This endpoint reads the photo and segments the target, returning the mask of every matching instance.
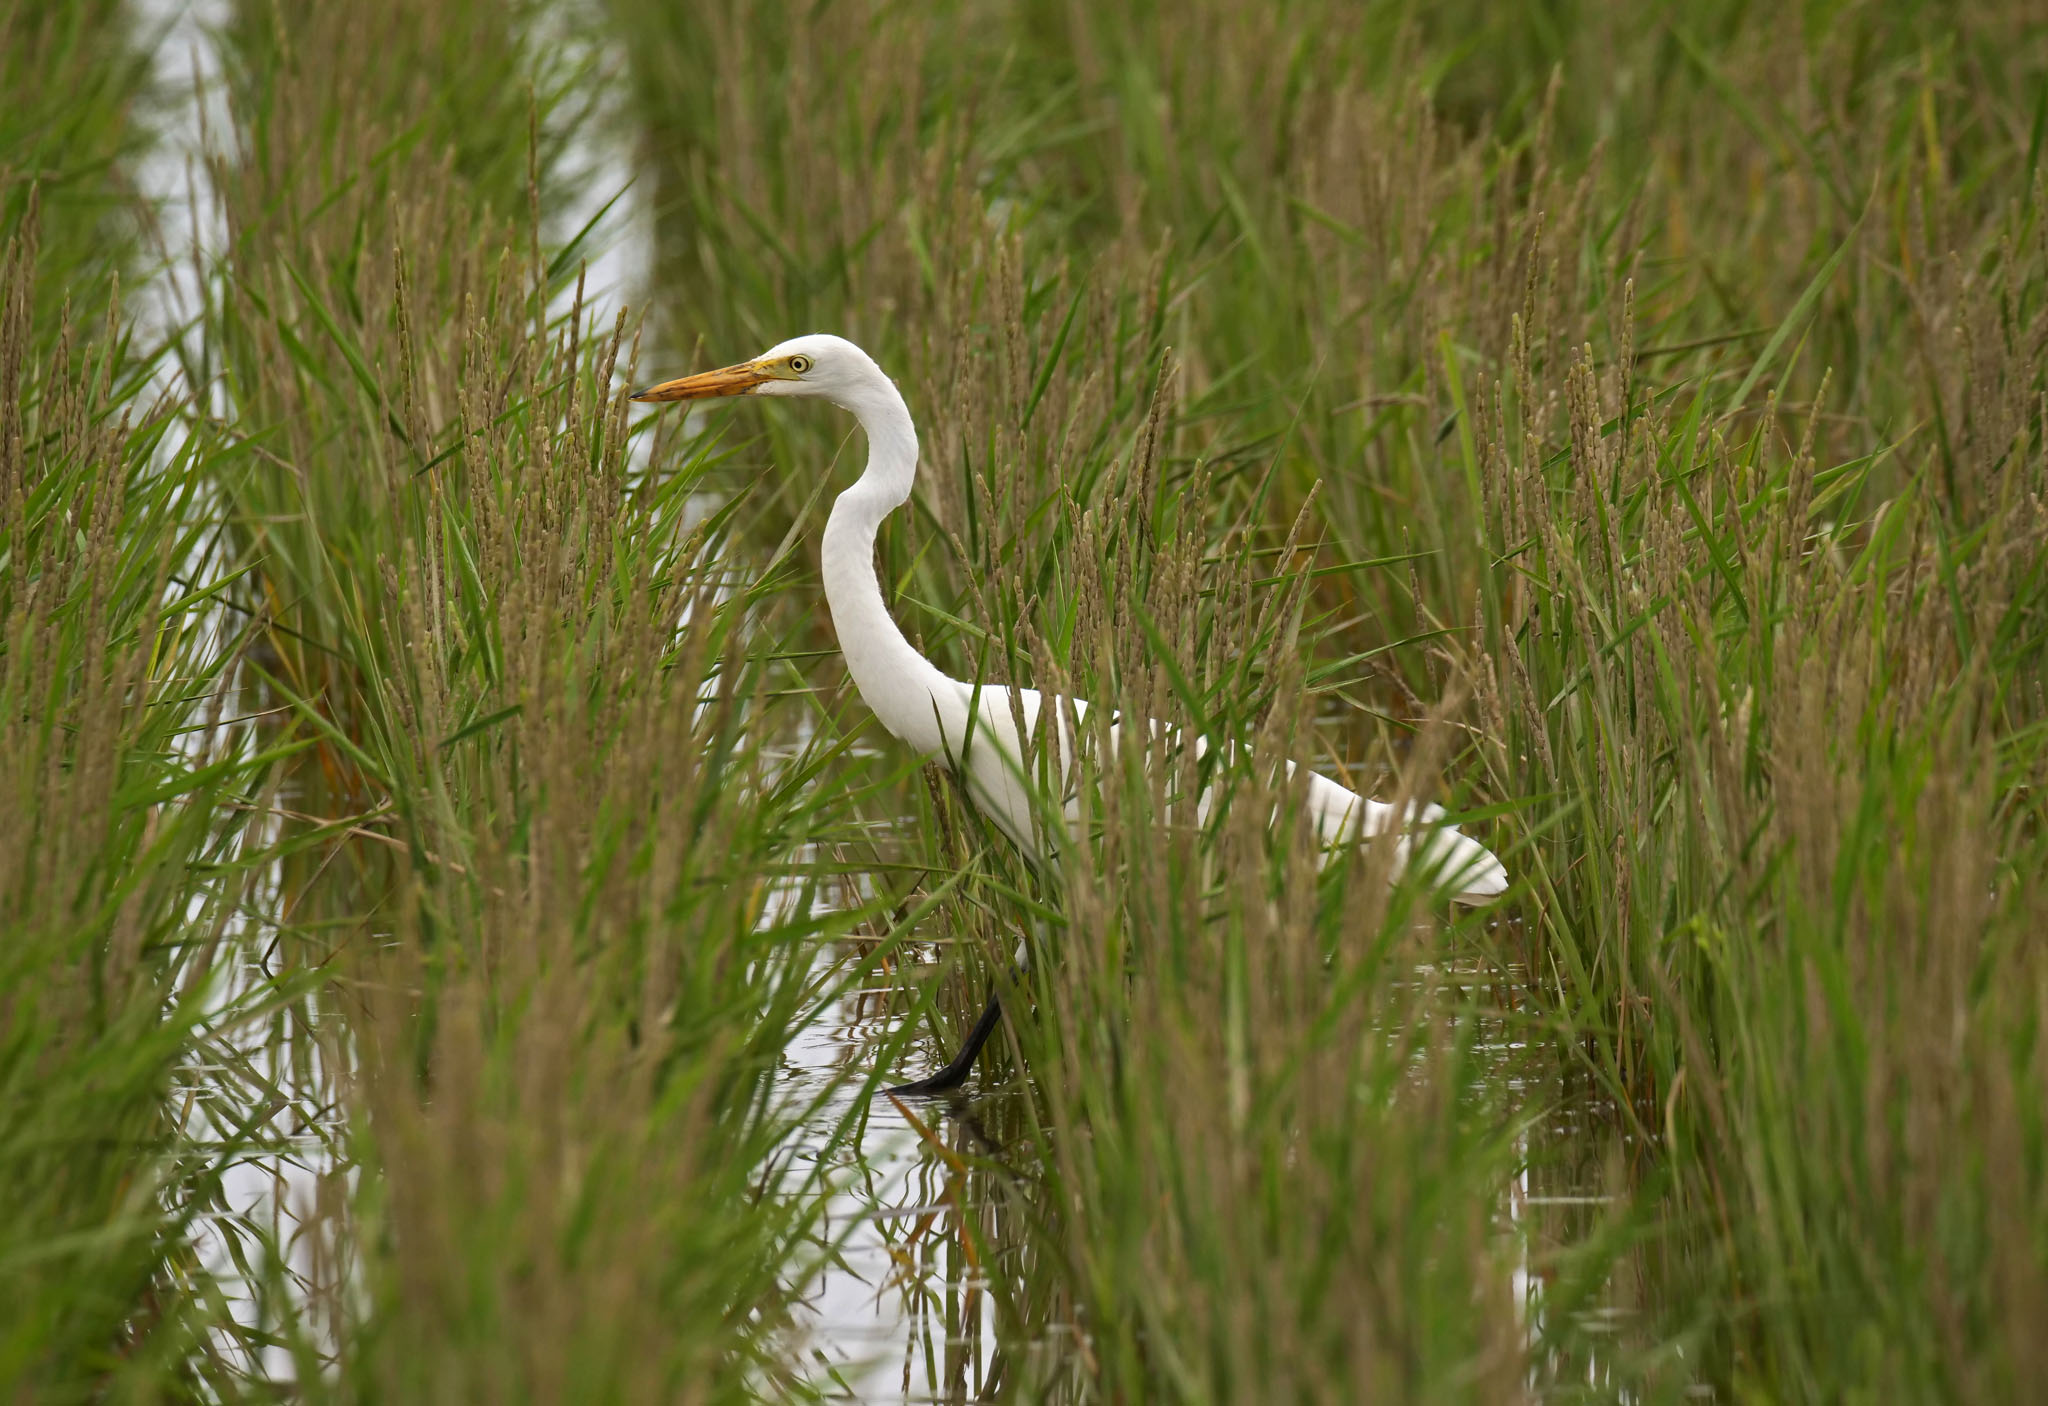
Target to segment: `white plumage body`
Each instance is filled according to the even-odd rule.
[[[920,749],[943,758],[965,781],[976,806],[1034,861],[1045,862],[1045,809],[1035,807],[1030,788],[1036,784],[1031,758],[1047,702],[1038,689],[970,686],[945,677],[928,683],[933,734],[910,742],[939,742]],[[1441,889],[1456,901],[1486,903],[1506,889],[1507,873],[1490,852],[1454,827],[1441,824],[1442,810],[1434,805],[1417,809],[1413,825],[1401,826],[1396,806],[1363,798],[1334,780],[1290,762],[1283,763],[1287,779],[1306,776],[1300,811],[1322,844],[1325,863],[1347,844],[1392,830],[1402,831],[1396,841],[1396,864],[1413,863],[1416,846]],[[1174,765],[1181,761],[1173,731],[1153,722],[1147,746],[1159,764]],[[1066,762],[1074,754],[1066,704],[1056,701],[1052,721],[1058,757]],[[1211,791],[1197,797],[1194,819],[1198,825],[1209,821]],[[1070,793],[1059,810],[1066,823],[1079,819],[1079,800]],[[1117,720],[1106,731],[1111,751],[1121,747],[1126,728]],[[1085,723],[1090,704],[1075,698],[1071,710],[1073,721]],[[1209,739],[1195,738],[1196,758],[1208,755]]]

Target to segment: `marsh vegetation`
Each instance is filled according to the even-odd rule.
[[[208,63],[156,53],[164,16],[123,0],[0,0],[0,1391],[25,1400],[2016,1401],[2048,1372],[2048,315],[2048,31],[2025,3],[1144,4],[230,0],[198,12]],[[821,329],[852,337],[898,377],[924,436],[917,497],[883,528],[879,572],[907,634],[954,676],[1056,689],[1311,762],[1369,795],[1443,803],[1514,875],[1502,906],[1448,910],[1369,845],[1326,870],[1258,774],[1217,764],[1211,823],[1164,812],[1164,778],[1080,747],[1083,842],[1040,871],[866,717],[818,604],[817,529],[862,449],[822,407],[646,415],[623,392]],[[963,1101],[894,1106],[874,1095],[958,1039],[993,980],[1014,1013]],[[139,173],[194,103],[205,114],[182,244]],[[588,285],[590,261],[624,243],[639,251],[625,285]],[[840,1339],[855,1302],[910,1327]]]

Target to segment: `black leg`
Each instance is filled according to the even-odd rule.
[[[940,1093],[956,1088],[964,1082],[982,1048],[999,1023],[1001,1012],[1000,998],[992,985],[986,1007],[958,1053],[943,1069],[925,1079],[889,1088],[885,1092],[892,1095],[923,1095]]]

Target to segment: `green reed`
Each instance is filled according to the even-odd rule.
[[[0,118],[0,214],[12,238],[33,226],[41,232],[30,294],[37,345],[49,345],[69,304],[81,322],[104,313],[115,282],[136,272],[148,229],[133,201],[133,165],[151,139],[153,111],[162,96],[155,91],[149,52],[125,21],[125,7],[115,0],[76,4],[13,0],[0,12],[0,84],[9,96]]]
[[[721,1399],[809,1393],[790,1309],[818,1256],[819,1182],[781,1154],[801,1118],[773,1082],[791,1033],[910,934],[954,944],[911,1024],[957,1034],[993,980],[1012,1014],[982,1080],[1019,1079],[1027,1180],[933,1123],[933,1156],[986,1193],[946,1272],[980,1270],[1016,1399],[1785,1398],[2009,1399],[2042,1373],[2043,1056],[2044,388],[2043,36],[2017,6],[1332,6],[771,6],[389,1],[372,7],[237,5],[220,37],[231,117],[209,167],[226,234],[193,335],[158,349],[105,309],[146,245],[128,174],[153,110],[122,6],[6,10],[0,209],[9,250],[0,338],[0,682],[9,784],[0,840],[2,1183],[0,1378],[30,1396]],[[1093,735],[1032,765],[1087,800],[1066,864],[1034,871],[935,773],[871,740],[814,601],[817,528],[863,448],[816,406],[630,419],[639,316],[575,298],[583,241],[558,219],[583,138],[624,126],[656,233],[649,325],[664,372],[740,357],[800,330],[843,331],[898,375],[924,432],[919,497],[883,531],[881,575],[908,633],[954,675],[1059,689],[1241,746],[1138,766]],[[1448,913],[1371,847],[1319,872],[1266,758],[1316,763],[1371,794],[1440,800],[1505,858],[1517,887],[1500,910]],[[1582,1127],[1592,1209],[1511,1219],[1515,1184],[1548,1185],[1544,1127]],[[298,1161],[298,1205],[237,1203],[236,1168]],[[849,967],[816,954],[853,933],[868,955]]]
[[[182,433],[176,395],[137,402],[136,383],[155,355],[138,352],[117,307],[103,308],[98,328],[38,323],[38,201],[31,190],[0,254],[0,677],[0,855],[0,1183],[8,1209],[0,1221],[0,1378],[25,1397],[70,1401],[118,1392],[192,1394],[227,1379],[212,1333],[229,1325],[223,1304],[200,1291],[213,1272],[195,1261],[196,1226],[222,1209],[221,1174],[262,1140],[264,1129],[228,1120],[190,1073],[278,999],[272,983],[237,979],[233,937],[256,884],[262,849],[249,822],[290,739],[262,751],[230,711],[229,665],[240,640],[182,573],[211,559],[206,525],[190,511],[216,448]]]
[[[1521,883],[1507,925],[1396,945],[1296,996],[1398,1030],[1448,1008],[1414,990],[1375,1005],[1413,962],[1479,962],[1609,1105],[1638,1219],[1542,1272],[1636,1284],[1649,1335],[1608,1355],[1603,1389],[1831,1395],[1858,1383],[1996,1400],[2028,1376],[2039,1239],[2040,968],[2022,935],[2039,922],[2042,557],[2040,35],[2001,6],[1649,15],[1600,8],[1558,23],[1467,8],[1214,5],[1160,9],[834,7],[799,17],[620,5],[661,224],[662,327],[679,355],[724,360],[814,326],[862,339],[897,374],[926,429],[920,499],[883,537],[884,577],[911,632],[956,675],[1056,685],[1246,738],[1270,728],[1311,759],[1330,747],[1372,785],[1448,772]],[[1045,886],[962,820],[972,840],[930,848],[992,866],[981,908],[962,891],[946,921],[982,938],[993,971],[1019,928],[1048,937],[1019,1039],[1054,1138],[1081,1147],[1056,1169],[1085,1317],[1117,1351],[1093,1361],[1103,1388],[1243,1397],[1317,1359],[1258,1315],[1312,1329],[1310,1253],[1288,1238],[1331,1186],[1222,1113],[1253,1060],[1230,1044],[1230,990],[1193,983],[1185,946],[1234,933],[1240,999],[1287,996],[1288,953],[1334,921],[1326,902],[1276,931],[1215,886],[1253,862],[1218,831],[1142,874],[1127,856]],[[1486,1185],[1500,1149],[1465,1133],[1499,1114],[1423,1092],[1383,1137],[1390,1186]],[[1405,1339],[1409,1378],[1376,1377],[1370,1354],[1281,1393],[1522,1391],[1469,1320]],[[801,530],[844,428],[781,413],[761,420],[786,506]],[[1257,1223],[1233,1172],[1264,1164],[1289,1211]],[[1151,572],[1187,572],[1198,607],[1161,626]],[[1328,1058],[1332,1027],[1287,1009],[1292,1056]],[[1355,721],[1290,727],[1301,678]],[[1191,1162],[1205,1180],[1164,1249],[1153,1238]],[[945,837],[958,810],[906,789],[899,807]],[[1157,804],[1100,823],[1112,855]],[[1315,1141],[1280,1081],[1275,1128]],[[1399,1128],[1450,1137],[1447,1171]],[[1397,1263],[1389,1241],[1353,1244],[1356,1265]],[[1301,620],[1276,653],[1267,620]],[[1209,1220],[1247,1238],[1218,1251]],[[949,998],[969,1015],[979,975]],[[1233,576],[1238,552],[1273,565]]]
[[[210,163],[226,234],[201,324],[168,354],[136,352],[117,317],[87,354],[35,320],[50,285],[29,231],[9,246],[7,686],[21,785],[9,812],[9,921],[28,925],[10,949],[7,1175],[24,1213],[10,1247],[9,1379],[74,1395],[96,1382],[148,1396],[292,1389],[304,1397],[727,1399],[790,1383],[785,1309],[818,1251],[819,1173],[787,1165],[785,1139],[804,1113],[770,1083],[785,1042],[839,980],[820,945],[853,920],[813,912],[831,870],[806,859],[839,796],[799,784],[831,751],[776,753],[777,598],[732,586],[721,545],[743,515],[703,508],[704,454],[631,468],[621,392],[633,345],[624,319],[551,301],[577,284],[577,252],[537,223],[583,111],[528,9],[394,5],[374,14],[251,5],[220,35],[233,118]],[[149,369],[184,379],[156,403],[136,398]],[[249,1205],[249,1168],[276,1189]]]
[[[745,513],[702,506],[708,452],[657,447],[652,471],[632,468],[623,394],[635,337],[626,317],[552,300],[577,286],[576,256],[537,223],[564,186],[561,151],[587,115],[563,85],[576,63],[542,47],[528,10],[396,4],[369,17],[391,45],[433,58],[419,70],[353,46],[330,11],[251,6],[228,35],[238,142],[215,172],[231,235],[207,329],[246,454],[217,483],[268,631],[249,667],[311,744],[290,782],[304,839],[283,876],[282,932],[297,962],[327,979],[308,1024],[347,1136],[297,1234],[322,1248],[271,1296],[304,1393],[342,1398],[730,1399],[789,1377],[780,1332],[809,1256],[820,1185],[784,1171],[777,1156],[801,1113],[770,1084],[782,1047],[829,988],[818,944],[850,921],[812,913],[819,876],[800,861],[841,803],[834,792],[796,786],[830,751],[772,757],[775,596],[733,587],[722,544]]]

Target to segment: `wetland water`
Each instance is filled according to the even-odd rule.
[[[807,1099],[834,1085],[793,1153],[800,1164],[828,1155],[835,1190],[820,1234],[826,1245],[824,1266],[804,1296],[802,1354],[816,1383],[843,1400],[917,1402],[974,1399],[992,1385],[1001,1354],[988,1268],[981,1258],[995,1220],[1007,1210],[991,1192],[992,1162],[1012,1167],[1020,1159],[1015,1140],[1022,1094],[1014,1089],[902,1103],[877,1093],[860,1114],[854,1107],[867,1097],[859,1076],[886,1049],[903,1015],[889,990],[863,990],[842,997],[828,1019],[802,1034],[788,1052],[785,1080],[794,1096]],[[839,1124],[854,1112],[854,1136],[827,1153],[826,1132]],[[1026,1195],[1033,1184],[1028,1164],[1016,1171]]]
[[[800,1355],[811,1381],[832,1400],[872,1403],[954,1403],[989,1399],[1021,1374],[1054,1399],[1077,1399],[1089,1351],[1085,1326],[1075,1322],[1052,1249],[1040,1243],[1052,1212],[1031,1131],[1026,1073],[1004,1081],[979,1070],[952,1096],[898,1101],[877,1092],[854,1122],[854,1135],[833,1147],[824,1265],[802,1298]],[[1552,1047],[1522,1040],[1514,1012],[1495,1008],[1475,1046],[1475,1077],[1487,1081],[1523,1124],[1517,1143],[1524,1165],[1500,1193],[1495,1220],[1509,1253],[1511,1288],[1531,1349],[1531,1386],[1540,1398],[1613,1389],[1608,1358],[1644,1327],[1620,1272],[1594,1297],[1561,1311],[1550,1302],[1556,1264],[1612,1217],[1629,1144],[1616,1133],[1610,1105],[1561,1071]],[[896,1038],[928,966],[876,973],[867,986],[846,993],[787,1050],[782,1079],[792,1099],[821,1099],[792,1151],[792,1169],[810,1170],[835,1130],[863,1099],[865,1074],[900,1048],[886,1081],[914,1078],[949,1057],[927,1033],[898,1046]],[[1476,973],[1452,977],[1484,986]]]

